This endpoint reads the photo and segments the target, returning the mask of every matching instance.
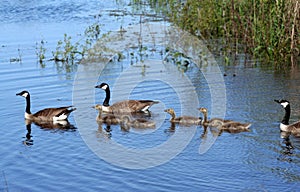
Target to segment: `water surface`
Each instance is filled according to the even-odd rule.
[[[109,16],[112,9],[131,11],[131,7],[127,6],[128,2],[114,3],[107,1],[64,1],[51,2],[41,1],[4,1],[0,7],[1,25],[5,30],[0,31],[0,65],[1,103],[0,107],[2,126],[1,142],[0,187],[1,191],[51,191],[55,190],[76,191],[186,191],[226,191],[298,191],[300,184],[300,170],[299,153],[300,139],[291,136],[290,141],[294,148],[288,151],[279,131],[279,123],[284,114],[283,109],[272,99],[288,98],[292,104],[291,122],[298,121],[300,112],[299,96],[300,71],[296,70],[292,73],[281,73],[268,69],[245,67],[242,60],[237,66],[221,67],[222,72],[226,72],[224,79],[226,90],[226,111],[225,118],[252,123],[251,131],[236,134],[222,133],[206,153],[199,155],[199,147],[206,137],[214,137],[211,132],[203,136],[203,127],[192,127],[176,126],[170,129],[169,117],[160,109],[172,106],[179,115],[183,111],[175,90],[182,87],[195,88],[198,104],[212,110],[211,91],[202,71],[194,63],[182,74],[190,80],[193,87],[186,86],[178,79],[174,87],[161,81],[156,80],[139,82],[130,94],[130,98],[153,99],[162,101],[159,105],[153,106],[151,119],[160,122],[160,126],[153,130],[132,130],[128,132],[122,131],[118,125],[111,126],[109,132],[106,125],[99,127],[95,120],[97,111],[88,107],[83,114],[79,109],[70,116],[69,121],[76,129],[65,130],[59,129],[44,129],[34,124],[31,125],[31,143],[26,142],[27,128],[23,117],[25,102],[23,98],[14,95],[26,88],[32,95],[32,112],[47,107],[69,105],[73,103],[74,78],[76,78],[78,66],[74,66],[68,71],[64,65],[57,65],[49,60],[44,68],[36,62],[35,42],[45,39],[49,49],[55,48],[57,40],[62,39],[65,32],[79,39],[86,26],[94,22],[94,15],[102,13],[103,31],[116,30],[122,25],[139,23],[139,17],[125,15],[125,17]],[[188,144],[178,155],[161,165],[145,169],[129,169],[114,165],[97,156],[86,144],[80,132],[82,128],[89,130],[93,139],[98,140],[99,144],[114,142],[136,149],[145,149],[158,146],[178,134],[186,134],[194,130],[192,138]],[[125,59],[120,62],[110,62],[106,66],[95,83],[105,82],[114,85],[121,73],[132,67],[130,53],[124,50]],[[81,93],[96,97],[93,103],[86,103],[91,106],[96,103],[103,103],[104,91],[85,87]],[[134,67],[139,72],[132,74],[142,79],[151,73],[169,75],[163,71],[148,68]],[[86,117],[92,121],[92,126],[78,127],[75,120]],[[148,63],[161,59],[159,48],[151,55],[149,50]],[[124,81],[124,87],[135,85],[136,81]],[[11,58],[17,58],[21,54],[22,62],[10,62]],[[112,102],[124,96],[112,93]],[[181,102],[189,105],[189,98]],[[82,96],[82,103],[87,102],[86,98]]]

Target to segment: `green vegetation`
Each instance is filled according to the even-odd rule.
[[[72,42],[72,37],[65,34],[63,40],[58,41],[56,46],[55,51],[52,51],[52,58],[51,58],[47,60],[52,60],[56,62],[56,63],[60,63],[69,65],[73,65],[75,61],[76,62],[79,61],[84,57],[88,50],[91,46],[93,42],[95,42],[98,38],[100,34],[101,30],[100,29],[100,24],[96,23],[95,23],[91,25],[85,30],[83,38],[76,42]],[[36,43],[36,53],[38,60],[38,61],[42,67],[46,67],[44,62],[46,58],[46,53],[47,49],[45,48],[46,44],[47,43],[43,40],[42,40],[38,43]]]
[[[233,55],[235,56],[240,53],[244,53],[252,56],[263,64],[271,64],[276,68],[282,68],[295,67],[299,59],[300,47],[300,0],[253,0],[249,1],[243,0],[188,0],[184,1],[172,0],[146,0],[157,12],[163,12],[169,19],[173,23],[208,42],[218,42],[213,44],[208,48],[212,49],[217,45],[221,43],[221,49],[225,59]],[[145,0],[133,0],[134,3],[145,4]]]
[[[42,40],[38,43],[36,43],[36,54],[38,58],[38,62],[39,62],[41,66],[44,66],[43,60],[44,62],[46,50],[45,45],[46,42],[43,40]]]

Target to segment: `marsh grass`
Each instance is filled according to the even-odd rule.
[[[279,69],[292,67],[296,67],[299,61],[300,46],[300,0],[253,0],[249,1],[243,0],[188,0],[184,1],[172,0],[147,0],[146,2],[155,9],[166,14],[169,20],[185,30],[193,34],[206,41],[216,40],[221,41],[221,50],[225,59],[241,53],[250,55],[259,61],[264,65],[271,65]],[[141,3],[146,1],[140,0],[132,0],[136,3]]]

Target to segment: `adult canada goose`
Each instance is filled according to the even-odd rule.
[[[109,104],[110,98],[110,89],[108,84],[106,83],[102,83],[99,85],[95,86],[95,88],[100,88],[106,91],[106,96],[104,100],[102,109],[104,112],[115,113],[123,113],[142,112],[148,112],[149,108],[154,104],[160,103],[158,101],[148,100],[125,100],[117,102],[110,106]]]
[[[226,122],[233,122],[230,120],[226,120],[219,118],[213,118],[209,120],[208,119],[207,115],[208,111],[206,108],[202,107],[197,109],[201,112],[202,112],[204,117],[201,123],[202,125],[207,126],[212,126],[210,125],[214,124],[215,120],[217,122],[221,121]]]
[[[289,124],[290,115],[291,111],[290,102],[286,100],[273,100],[276,102],[280,104],[285,110],[285,114],[280,124],[280,127],[281,131],[290,132],[294,134],[299,134],[300,132],[300,121],[298,121],[290,125]]]
[[[128,115],[123,115],[122,118],[122,123],[120,124],[127,126],[127,127],[140,128],[155,128],[156,125],[155,122],[140,118],[134,119],[133,119]]]
[[[16,94],[17,96],[21,96],[25,98],[26,100],[25,119],[31,120],[36,122],[41,121],[54,121],[52,122],[58,121],[62,121],[67,120],[68,117],[72,111],[76,110],[76,108],[71,107],[73,106],[68,106],[56,108],[47,108],[39,111],[33,114],[31,113],[30,108],[31,103],[30,100],[30,95],[28,91],[23,91],[21,92]]]
[[[200,125],[202,121],[202,118],[200,117],[184,116],[176,117],[176,115],[174,109],[170,108],[163,111],[166,112],[170,114],[171,116],[170,122],[173,123],[185,124]]]
[[[242,123],[233,121],[225,122],[221,120],[216,119],[210,123],[210,126],[215,127],[216,127],[221,130],[231,133],[237,133],[246,131],[250,131],[249,128],[252,125],[249,123]]]
[[[111,114],[107,114],[104,116],[102,116],[103,106],[102,106],[98,104],[92,107],[96,109],[97,111],[98,109],[98,114],[96,118],[97,123],[98,122],[105,123],[110,125],[111,124],[119,124],[121,122],[121,118],[118,116]]]

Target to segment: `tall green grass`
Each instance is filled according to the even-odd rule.
[[[276,68],[282,68],[295,67],[299,64],[300,42],[300,0],[207,0],[188,0],[184,1],[176,0],[134,0],[135,3],[147,2],[153,7],[167,15],[168,19],[183,29],[205,40],[221,40],[223,47],[224,55],[243,53],[249,54],[257,59],[263,64],[271,64]]]

